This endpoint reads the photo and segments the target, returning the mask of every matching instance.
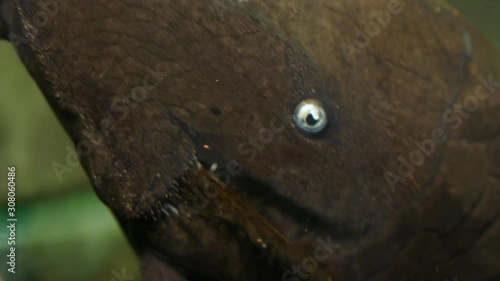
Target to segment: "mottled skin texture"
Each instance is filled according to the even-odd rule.
[[[372,10],[386,10],[388,1],[274,0],[225,1],[177,0],[69,1],[41,27],[36,27],[37,1],[1,0],[0,36],[12,33],[27,39],[14,45],[75,143],[92,142],[92,152],[80,158],[99,197],[115,214],[138,253],[143,266],[143,280],[279,280],[287,269],[313,254],[317,237],[329,237],[342,246],[310,276],[310,280],[441,280],[458,276],[462,280],[500,280],[500,224],[498,218],[500,211],[500,99],[497,90],[460,124],[443,120],[443,114],[475,93],[479,76],[499,78],[493,53],[480,39],[472,36],[473,54],[469,54],[463,37],[467,27],[446,11],[437,14],[427,3],[409,2],[369,44],[347,60],[341,42],[352,44],[357,27],[363,27]],[[196,159],[209,166],[213,159],[235,160],[243,168],[216,197],[220,205],[211,204],[196,215],[180,209],[179,215],[164,215],[169,206],[191,205],[196,186],[217,181],[208,170],[194,168]],[[330,109],[330,127],[321,137],[311,138],[297,131],[290,118],[295,105],[306,96],[323,99]],[[405,181],[390,189],[384,174],[387,170],[397,174],[400,154],[406,158],[417,146],[414,141],[429,138],[435,128],[444,128],[448,137]],[[286,127],[252,157],[238,146],[273,125],[274,118]],[[130,98],[134,87],[143,85],[149,68],[161,72],[161,79],[141,103],[118,102]],[[199,154],[206,142],[216,157]]]

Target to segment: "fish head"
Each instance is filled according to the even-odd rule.
[[[255,220],[253,214],[264,214],[267,224],[291,241],[313,241],[319,235],[328,235],[352,248],[371,234],[381,232],[411,208],[417,207],[426,191],[433,188],[443,151],[434,140],[444,136],[443,116],[462,89],[461,81],[467,74],[468,49],[463,40],[463,28],[449,14],[438,15],[426,4],[412,3],[396,11],[384,1],[276,1],[143,1],[139,8],[134,1],[111,2],[100,0],[72,2],[47,11],[28,0],[17,2],[11,12],[16,18],[7,25],[9,32],[19,39],[15,47],[75,143],[77,152],[97,194],[122,223],[135,247],[159,248],[165,256],[185,257],[175,264],[183,269],[194,263],[185,247],[172,255],[176,244],[189,244],[184,240],[166,239],[175,236],[171,216],[161,217],[161,212],[178,215],[182,204],[204,212],[195,202],[199,197],[185,197],[183,190],[193,170],[205,169],[226,191],[204,197],[244,207],[239,217],[226,217],[233,225]],[[149,225],[160,221],[164,224],[148,234],[146,228],[128,227],[136,218]],[[218,225],[213,224],[209,231],[196,233],[205,240]],[[199,251],[208,255],[218,255],[213,251]]]
[[[444,115],[462,89],[461,81],[467,74],[468,53],[463,38],[463,27],[457,24],[444,31],[432,27],[434,22],[455,22],[453,16],[433,13],[431,8],[421,3],[400,8],[400,13],[393,13],[386,3],[302,3],[272,4],[249,1],[245,8],[253,13],[242,30],[249,31],[247,36],[224,36],[210,48],[211,59],[198,61],[198,65],[210,65],[210,70],[202,75],[208,81],[197,88],[206,93],[187,103],[197,109],[179,110],[178,120],[199,137],[195,145],[198,160],[208,167],[215,167],[216,172],[225,182],[237,185],[242,192],[293,221],[287,228],[291,236],[304,234],[304,230],[317,229],[331,234],[341,240],[357,240],[385,228],[405,211],[418,205],[424,194],[433,187],[434,176],[439,166],[442,148],[433,138],[445,135]],[[245,16],[238,14],[238,19],[232,19],[237,10],[224,13],[226,25],[242,27],[231,21],[239,21]],[[389,13],[391,24],[384,26],[376,20]],[[376,37],[369,32],[370,24],[378,24],[380,29]],[[403,15],[405,8],[412,11],[412,17]],[[282,10],[286,10],[287,18],[279,15]],[[366,39],[366,46],[357,43]],[[433,40],[420,40],[425,36]],[[423,21],[430,16],[433,20]]]

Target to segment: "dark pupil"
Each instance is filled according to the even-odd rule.
[[[309,125],[313,126],[317,124],[319,120],[315,119],[313,115],[312,114],[308,114],[307,118],[306,116],[306,121]]]

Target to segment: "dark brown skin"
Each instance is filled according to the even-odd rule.
[[[23,60],[76,144],[88,143],[92,151],[80,157],[99,198],[114,212],[141,259],[144,280],[301,280],[295,275],[284,276],[285,272],[314,254],[318,237],[339,243],[337,249],[308,276],[309,280],[438,280],[449,279],[490,281],[500,279],[500,203],[500,101],[498,84],[491,88],[493,92],[467,118],[453,107],[479,91],[487,94],[478,77],[500,80],[497,61],[482,39],[472,36],[472,54],[468,45],[467,28],[446,10],[435,14],[433,6],[422,2],[404,2],[401,13],[393,14],[389,24],[364,48],[347,57],[344,43],[353,45],[357,27],[363,27],[372,11],[388,10],[388,1],[279,0],[219,1],[184,0],[170,1],[70,1],[40,27],[36,27],[36,14],[39,10],[34,1],[0,0],[0,36],[9,34]],[[307,96],[322,99],[329,109],[329,128],[320,136],[306,136],[291,121],[295,105]],[[390,185],[387,172],[398,175],[399,155],[407,159],[419,142],[430,137],[436,128],[442,128],[447,137],[410,176]],[[284,127],[259,151],[248,144],[263,128]],[[198,192],[209,183],[219,191],[206,207],[197,208]],[[236,161],[241,169],[226,183],[216,172],[239,170],[225,167],[228,160]],[[153,85],[143,101],[134,100],[134,87],[146,84]],[[215,172],[208,169],[214,161],[220,164]]]

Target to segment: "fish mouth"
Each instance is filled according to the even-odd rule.
[[[368,225],[363,229],[355,229],[351,226],[346,224],[333,221],[329,219],[323,214],[317,211],[301,205],[295,200],[278,192],[278,187],[281,182],[275,181],[263,180],[255,177],[244,167],[240,165],[235,161],[216,149],[204,137],[197,133],[190,132],[189,134],[195,145],[195,156],[199,164],[207,171],[222,182],[225,188],[265,217],[273,227],[279,230],[291,239],[299,239],[305,235],[328,235],[337,242],[341,243],[358,240],[366,235],[370,230]],[[219,198],[215,197],[216,202]]]
[[[206,270],[209,271],[222,265],[229,268],[238,268],[236,273],[227,273],[232,278],[216,280],[235,280],[237,275],[241,277],[258,273],[274,277],[263,280],[276,280],[282,277],[283,273],[294,265],[299,264],[317,248],[319,239],[325,239],[332,245],[344,245],[333,252],[332,263],[322,265],[322,269],[316,273],[320,280],[327,280],[329,275],[343,257],[351,246],[370,230],[360,230],[329,219],[319,211],[301,205],[300,201],[277,191],[283,189],[284,183],[278,180],[268,180],[253,176],[251,169],[239,164],[231,157],[224,153],[224,147],[218,147],[211,142],[209,137],[192,130],[181,121],[177,120],[185,134],[189,137],[193,145],[193,166],[188,169],[186,174],[177,179],[176,189],[179,193],[176,200],[161,203],[160,210],[169,212],[166,217],[158,218],[157,234],[146,239],[152,249],[168,262],[188,273],[195,280],[199,280],[197,273],[201,270],[198,259],[214,261],[212,265],[207,265]],[[199,244],[206,240],[212,241],[195,252],[189,250],[192,244]],[[233,246],[241,250],[231,254],[227,251],[220,251],[221,246],[232,250]],[[243,264],[254,264],[254,266],[240,266]],[[182,229],[178,234],[174,229]],[[221,276],[219,271],[214,276]],[[215,242],[212,237],[218,237]]]
[[[340,259],[345,252],[342,246],[348,240],[356,239],[357,233],[327,219],[320,213],[302,206],[291,198],[279,194],[276,190],[276,183],[261,180],[250,175],[243,167],[239,167],[238,172],[227,177],[223,174],[229,172],[226,168],[232,161],[201,138],[197,138],[195,144],[202,149],[195,154],[196,164],[179,182],[180,201],[175,205],[163,205],[163,209],[174,208],[173,214],[158,220],[160,230],[155,238],[148,238],[147,250],[185,274],[188,280],[239,280],[241,276],[249,276],[258,272],[259,280],[279,280],[287,270],[300,263],[320,246],[319,241],[326,241],[335,248],[331,262],[323,264],[315,274],[319,278],[314,280],[326,280],[338,263],[336,259]],[[215,236],[218,240],[194,252],[186,250],[200,244],[205,240],[210,240]],[[214,268],[218,268],[222,265],[229,268],[238,268],[236,272],[228,271],[210,273]],[[221,250],[221,247],[231,249],[236,243],[241,251],[236,255]],[[201,195],[208,202],[201,207],[194,203]],[[207,192],[204,186],[217,186],[217,192]],[[183,232],[177,235],[173,230],[182,225]],[[222,255],[224,260],[230,258],[230,262],[219,264]],[[181,242],[171,242],[178,241],[175,237],[182,237]],[[182,207],[182,203],[187,204],[188,208]],[[197,263],[200,259],[205,261],[201,264]],[[205,276],[219,276],[211,279]],[[188,236],[191,242],[186,242]]]
[[[181,120],[173,116],[168,116],[177,121],[184,132],[191,140],[193,144],[195,161],[214,178],[217,178],[224,187],[241,202],[249,205],[258,213],[263,215],[277,230],[299,240],[302,236],[321,235],[328,235],[338,242],[354,241],[366,235],[369,231],[369,225],[363,229],[355,228],[345,223],[333,222],[320,212],[301,205],[293,199],[278,192],[279,181],[263,180],[252,175],[250,171],[213,146],[210,138],[199,132],[192,130]],[[218,202],[221,198],[214,197],[212,201]],[[207,194],[207,197],[213,197]]]
[[[297,230],[305,232],[312,232],[328,234],[332,236],[336,241],[345,241],[355,239],[365,235],[368,231],[368,226],[361,234],[358,230],[351,229],[347,226],[330,220],[320,213],[316,211],[301,205],[296,201],[288,197],[282,195],[278,193],[276,187],[272,183],[262,181],[252,177],[243,170],[241,175],[234,177],[234,185],[231,186],[237,193],[246,198],[247,201],[257,202],[260,208],[260,212],[265,213],[273,213],[273,211],[279,214],[280,219],[288,221],[290,225],[288,226],[296,225]]]

